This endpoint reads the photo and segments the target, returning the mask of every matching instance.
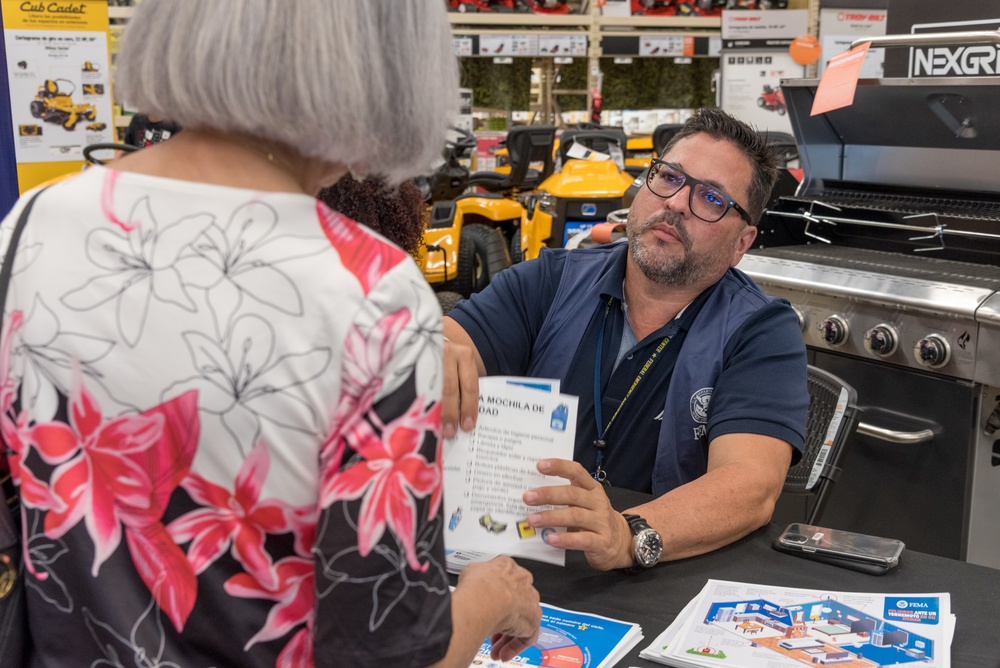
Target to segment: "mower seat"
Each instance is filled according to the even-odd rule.
[[[799,154],[797,144],[794,136],[788,133],[767,131],[765,133],[765,140],[772,149],[781,169],[787,168],[789,162],[798,160]]]
[[[653,132],[653,146],[657,157],[663,157],[666,146],[673,137],[680,129],[684,127],[683,124],[672,124],[671,123],[658,125]]]
[[[499,192],[517,189],[528,190],[536,187],[554,171],[553,150],[556,128],[552,126],[516,126],[509,131],[505,142],[509,153],[511,169],[509,175],[495,172],[475,172],[470,177],[468,186],[477,186],[491,192]],[[531,169],[530,165],[535,162],[542,162],[542,170]]]
[[[624,155],[627,143],[627,138],[623,130],[615,129],[596,130],[585,129],[581,130],[565,130],[560,137],[560,145],[558,151],[558,170],[569,159],[568,152],[575,143],[594,151],[610,155],[615,159],[620,170],[624,170]],[[612,148],[617,146],[617,151]]]

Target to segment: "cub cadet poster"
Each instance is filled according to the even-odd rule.
[[[10,116],[20,193],[50,178],[78,169],[83,161],[82,149],[90,144],[114,141],[114,135],[108,42],[108,16],[106,0],[0,0],[3,20],[7,76],[10,96]]]

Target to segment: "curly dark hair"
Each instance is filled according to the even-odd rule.
[[[389,186],[381,179],[369,176],[362,181],[355,180],[352,176],[346,175],[335,184],[322,190],[317,197],[334,210],[366,226],[382,235],[415,257],[422,242],[425,223],[425,205],[419,189],[411,182],[405,182],[394,188]]]

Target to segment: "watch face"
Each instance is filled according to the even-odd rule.
[[[645,567],[650,567],[658,563],[662,553],[663,545],[661,536],[654,530],[650,528],[640,531],[634,538],[634,557],[638,565]]]

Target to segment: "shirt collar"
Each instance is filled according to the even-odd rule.
[[[621,243],[624,252],[621,252],[619,261],[612,263],[605,274],[599,281],[598,285],[599,293],[604,301],[611,297],[615,298],[620,303],[624,303],[624,284],[627,261],[627,244]]]

